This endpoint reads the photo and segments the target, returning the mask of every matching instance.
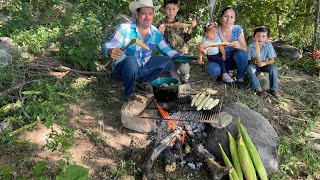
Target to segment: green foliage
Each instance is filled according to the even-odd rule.
[[[14,38],[16,42],[22,45],[22,48],[29,49],[27,50],[34,54],[38,54],[42,52],[46,47],[47,43],[52,41],[58,38],[60,34],[60,30],[58,27],[52,28],[52,29],[41,26],[34,26],[29,30],[25,31],[21,31],[20,33],[16,35],[12,35],[12,38]]]
[[[142,172],[141,169],[136,167],[136,163],[131,160],[127,161],[125,161],[121,160],[120,165],[121,166],[117,169],[113,171],[113,174],[117,177],[122,177],[133,176],[137,175]]]
[[[56,180],[62,180],[66,179],[71,180],[86,180],[88,179],[89,169],[83,167],[78,165],[69,165],[62,174],[56,177]]]
[[[67,164],[69,163],[72,158],[72,154],[68,150],[72,147],[73,143],[74,130],[69,128],[65,128],[67,127],[63,128],[61,133],[60,133],[53,129],[51,129],[51,131],[49,134],[48,139],[49,137],[48,143],[44,147],[52,151],[57,151],[61,153],[64,159],[65,157]]]

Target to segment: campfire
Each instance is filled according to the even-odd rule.
[[[218,124],[219,122],[217,118],[221,110],[223,96],[215,95],[215,97],[220,99],[220,103],[214,108],[210,110],[205,110],[197,111],[196,108],[190,105],[192,100],[190,95],[187,96],[184,96],[168,102],[159,102],[153,98],[149,100],[144,110],[140,113],[139,117],[153,119],[157,119],[157,126],[155,138],[155,143],[157,146],[153,149],[152,153],[144,167],[143,175],[144,179],[148,179],[149,174],[155,161],[163,153],[166,162],[166,166],[165,168],[166,172],[173,172],[176,168],[176,164],[186,165],[192,169],[197,170],[205,166],[209,169],[213,176],[213,179],[220,179],[229,173],[229,169],[220,165],[211,153],[204,148],[203,143],[206,136],[204,131],[205,127],[204,123]],[[158,116],[150,116],[150,111],[158,111]]]

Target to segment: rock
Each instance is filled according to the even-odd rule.
[[[252,110],[244,104],[240,103],[235,103],[231,104],[226,104],[221,108],[233,117],[233,121],[225,128],[214,128],[211,126],[206,126],[207,136],[207,141],[205,144],[206,149],[213,153],[222,163],[223,161],[218,144],[220,142],[229,158],[231,159],[229,147],[229,142],[227,132],[231,133],[235,139],[238,137],[238,131],[236,125],[236,121],[239,117],[243,124],[247,128],[248,133],[256,147],[260,155],[264,165],[268,173],[274,172],[278,170],[279,160],[277,152],[278,140],[278,135],[267,119],[258,113]]]
[[[156,126],[156,120],[154,119],[142,118],[138,117],[139,113],[141,113],[147,104],[146,103],[142,103],[135,101],[131,101],[124,103],[121,109],[121,121],[124,126],[129,129],[144,133],[154,132],[154,130]],[[158,114],[153,114],[155,115],[151,115],[148,117],[153,117],[157,115]],[[157,113],[156,110],[155,113]]]
[[[220,127],[216,127],[219,128],[223,128],[227,126],[231,123],[233,118],[229,113],[223,111],[219,114],[218,118],[218,122],[219,120]]]
[[[0,122],[0,134],[2,134],[9,125],[9,122]]]
[[[25,59],[33,60],[34,58],[34,56],[28,53],[23,51],[21,47],[14,43],[13,40],[7,37],[0,37],[0,49],[6,50],[7,52],[13,56],[13,59],[19,58],[21,57]]]
[[[6,51],[2,49],[0,49],[0,65],[8,65],[12,63],[13,59],[11,55]]]
[[[179,97],[185,97],[191,94],[192,90],[191,86],[189,85],[191,84],[180,84],[178,87],[178,93]]]
[[[284,57],[294,59],[298,59],[302,58],[302,53],[300,49],[296,47],[286,44],[286,42],[281,40],[273,42],[272,43],[272,44],[277,54],[277,56],[282,57]]]

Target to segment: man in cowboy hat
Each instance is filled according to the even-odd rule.
[[[154,17],[154,12],[160,8],[160,6],[154,6],[152,0],[140,0],[129,3],[129,10],[136,15],[136,20],[129,23],[120,24],[117,28],[113,35],[109,38],[107,42],[102,45],[102,53],[114,60],[112,64],[112,70],[115,77],[123,81],[125,89],[124,91],[124,95],[127,100],[131,100],[135,98],[134,89],[135,85],[135,81],[146,83],[150,82],[155,79],[161,74],[169,71],[172,66],[171,57],[177,57],[181,55],[171,48],[166,42],[162,34],[155,26],[151,25]],[[149,47],[149,50],[144,49],[135,44],[131,45],[124,52],[122,48],[126,47],[132,38],[140,40]],[[157,48],[159,52],[167,56],[150,56],[154,48]]]

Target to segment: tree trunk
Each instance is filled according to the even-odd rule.
[[[282,13],[281,8],[278,2],[276,1],[274,1],[275,10],[276,14],[277,22],[278,35],[278,39],[281,39],[282,37],[281,31],[282,27],[282,22],[280,22],[281,14]]]
[[[320,4],[320,0],[317,0],[316,16],[315,21],[314,36],[313,34],[312,48],[315,49],[316,43],[317,45],[318,33],[319,20]]]

